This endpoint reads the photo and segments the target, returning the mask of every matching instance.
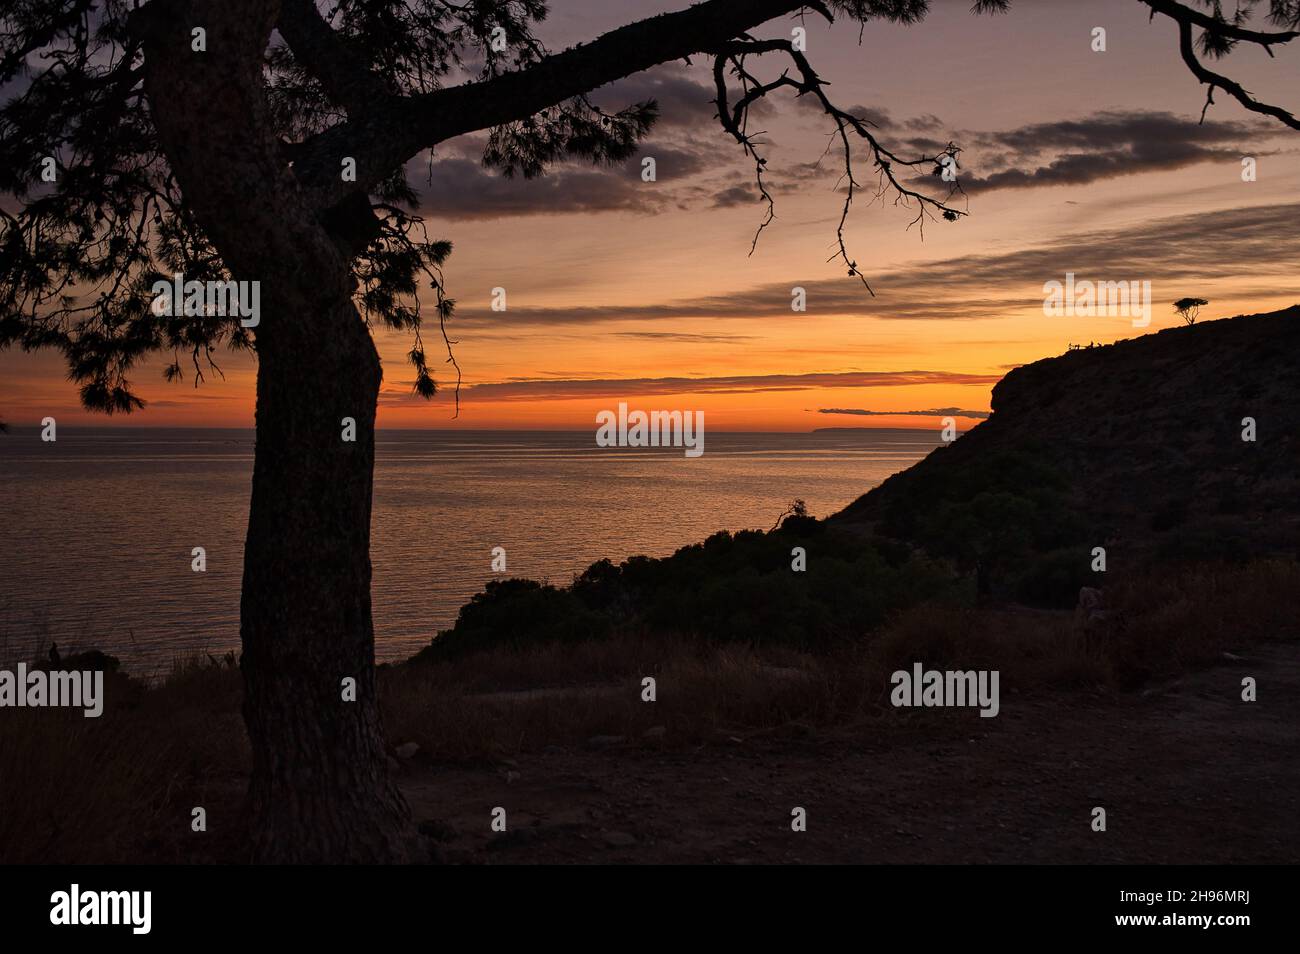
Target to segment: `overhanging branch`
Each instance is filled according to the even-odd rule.
[[[841,259],[851,277],[858,277],[870,293],[875,294],[848,250],[845,235],[847,219],[855,197],[862,186],[855,174],[851,133],[866,143],[873,166],[881,177],[876,199],[892,192],[896,204],[916,205],[917,213],[912,223],[923,229],[926,218],[938,214],[950,222],[969,213],[946,204],[948,199],[962,190],[955,182],[947,197],[940,200],[904,185],[896,176],[895,168],[928,169],[939,167],[944,156],[955,164],[959,150],[950,143],[943,152],[909,159],[900,157],[881,143],[871,130],[869,121],[853,115],[833,103],[825,91],[825,84],[804,53],[787,40],[743,40],[730,40],[707,52],[715,54],[714,72],[719,120],[724,128],[754,160],[757,184],[768,210],[755,235],[751,254],[762,232],[774,218],[774,202],[762,179],[767,165],[746,125],[749,106],[768,94],[782,88],[792,88],[798,96],[812,96],[835,124],[835,136],[840,141],[844,162],[845,199],[836,231],[836,251],[830,259]],[[745,64],[746,55],[782,52],[791,59],[795,75],[786,70],[776,79],[765,83],[752,74]],[[729,102],[724,73],[727,64],[742,82],[743,94],[733,105]]]
[[[708,0],[686,9],[638,21],[605,34],[592,41],[546,57],[531,67],[478,83],[469,83],[417,96],[389,98],[368,105],[364,114],[314,136],[297,151],[294,171],[318,210],[331,207],[350,191],[366,190],[423,150],[463,134],[527,118],[551,106],[659,64],[699,54],[775,18],[809,6],[796,0]],[[357,183],[341,183],[338,171],[342,156],[352,156],[357,161]]]
[[[1206,67],[1196,55],[1192,26],[1201,27],[1207,36],[1220,41],[1242,41],[1260,46],[1272,57],[1272,45],[1287,43],[1300,36],[1298,31],[1266,32],[1250,30],[1214,16],[1209,15],[1173,0],[1139,0],[1153,12],[1161,13],[1178,23],[1180,55],[1192,73],[1208,90],[1201,117],[1203,123],[1208,107],[1214,103],[1215,88],[1226,91],[1248,110],[1275,118],[1290,128],[1300,130],[1300,120],[1284,108],[1257,100],[1237,82]],[[1231,43],[1220,43],[1211,48],[1220,54],[1231,48]]]
[[[1183,59],[1193,74],[1204,84],[1208,84],[1207,98],[1201,117],[1203,122],[1208,107],[1213,103],[1213,94],[1216,87],[1222,89],[1231,95],[1246,109],[1275,118],[1291,128],[1300,130],[1300,120],[1283,108],[1256,100],[1237,82],[1205,67],[1196,56],[1193,44],[1192,28],[1188,22],[1179,20],[1180,50]]]
[[[1299,31],[1265,32],[1250,30],[1217,18],[1173,0],[1140,0],[1149,8],[1183,23],[1194,25],[1232,39],[1253,43],[1262,46],[1271,57],[1271,45],[1284,44],[1300,36]]]

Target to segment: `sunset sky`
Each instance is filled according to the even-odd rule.
[[[1179,59],[1175,24],[1130,0],[1017,0],[1008,16],[972,17],[968,0],[937,0],[929,19],[912,27],[873,24],[859,37],[854,25],[807,18],[808,53],[838,104],[877,121],[881,140],[901,155],[936,151],[950,139],[961,147],[970,217],[907,230],[915,212],[861,196],[849,218],[848,246],[877,293],[874,298],[831,257],[841,201],[839,152],[826,153],[830,120],[780,92],[759,111],[777,217],[748,255],[762,212],[749,163],[714,119],[709,62],[669,65],[601,90],[595,99],[610,107],[655,97],[662,118],[635,158],[615,169],[564,165],[531,182],[504,179],[480,166],[484,134],[448,142],[409,167],[433,234],[455,243],[444,272],[459,313],[451,329],[464,378],[459,419],[452,419],[451,386],[430,403],[413,396],[405,335],[379,333],[385,371],[380,427],[592,429],[596,412],[625,401],[634,408],[704,410],[710,430],[804,430],[829,426],[938,426],[938,416],[899,413],[948,408],[988,411],[990,389],[1009,367],[1065,351],[1069,343],[1108,342],[1180,324],[1169,303],[1188,294],[1210,299],[1202,319],[1273,310],[1300,302],[1300,134],[1245,111],[1222,92],[1199,126],[1204,91]],[[149,406],[115,425],[252,426],[254,360],[227,353],[224,380],[211,376],[201,387],[163,382],[161,357],[136,371],[135,384]],[[27,426],[50,414],[63,423],[110,423],[80,409],[58,354],[0,353],[0,419]],[[1151,327],[1135,329],[1127,318],[1047,318],[1042,285],[1068,272],[1086,280],[1152,282]],[[683,2],[557,0],[541,36],[555,50]],[[1265,100],[1300,109],[1300,50],[1280,48],[1273,60],[1251,45],[1217,66]],[[1258,159],[1258,182],[1242,182],[1243,156]],[[807,289],[807,313],[789,308],[794,285]],[[641,181],[642,157],[656,157],[658,181]],[[859,181],[874,184],[864,148],[857,150]],[[491,311],[491,289],[506,288],[508,310]],[[1107,29],[1107,52],[1091,51],[1096,26]],[[756,70],[773,78],[784,65],[773,55]],[[440,347],[432,327],[424,334],[432,367]],[[792,24],[774,23],[763,33],[785,35]]]

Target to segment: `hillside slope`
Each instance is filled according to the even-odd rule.
[[[1300,305],[1282,311],[1179,327],[1101,347],[1074,351],[1014,369],[992,390],[992,417],[908,470],[895,475],[830,519],[833,524],[868,526],[883,534],[943,548],[946,521],[966,512],[980,494],[1037,496],[1038,507],[1025,509],[1035,534],[1044,522],[1064,521],[1040,552],[1052,545],[1106,545],[1125,559],[1154,556],[1204,559],[1270,552],[1296,556],[1300,538]],[[1256,421],[1256,441],[1243,441],[1243,417]],[[985,508],[995,521],[1009,506]]]

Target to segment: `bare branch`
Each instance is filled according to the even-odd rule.
[[[1285,109],[1255,100],[1240,84],[1229,78],[1208,69],[1197,59],[1193,45],[1192,27],[1188,21],[1179,20],[1180,52],[1184,61],[1197,79],[1208,86],[1206,103],[1202,110],[1201,119],[1203,123],[1207,108],[1213,103],[1213,93],[1216,87],[1222,89],[1234,97],[1242,106],[1251,111],[1274,117],[1291,128],[1300,130],[1300,120]]]
[[[881,199],[892,192],[896,204],[917,205],[917,217],[911,222],[923,228],[925,220],[937,214],[950,221],[969,213],[946,204],[961,189],[956,185],[942,201],[904,185],[895,174],[896,167],[932,169],[946,156],[955,161],[959,150],[951,144],[939,155],[903,159],[882,144],[871,130],[871,124],[835,105],[826,94],[824,83],[805,55],[788,40],[758,40],[744,39],[725,42],[708,51],[715,55],[714,72],[719,119],[724,129],[741,144],[746,154],[754,158],[759,191],[767,204],[767,213],[755,235],[754,244],[775,216],[773,200],[763,180],[766,164],[745,124],[749,106],[770,92],[789,87],[799,96],[809,95],[815,98],[835,124],[835,136],[840,142],[845,164],[842,181],[847,182],[846,195],[836,231],[836,251],[830,258],[842,260],[850,276],[859,278],[870,293],[875,294],[848,250],[845,235],[847,219],[857,192],[863,187],[854,174],[852,135],[866,142],[873,166],[881,179],[874,197]],[[745,67],[745,56],[780,51],[791,59],[796,76],[785,70],[777,79],[764,83]],[[727,63],[741,82],[743,93],[733,106],[729,102],[724,72]]]
[[[1208,86],[1206,100],[1200,117],[1203,123],[1209,107],[1214,104],[1215,88],[1226,91],[1248,110],[1275,118],[1291,128],[1300,130],[1300,121],[1290,112],[1280,107],[1258,101],[1237,82],[1204,66],[1196,55],[1192,28],[1197,25],[1205,30],[1202,38],[1212,37],[1219,42],[1209,46],[1211,53],[1221,55],[1232,46],[1225,41],[1243,41],[1261,46],[1272,56],[1271,45],[1287,43],[1300,36],[1300,32],[1294,31],[1267,33],[1247,29],[1217,16],[1211,16],[1172,0],[1140,0],[1154,13],[1161,13],[1178,23],[1180,54],[1191,72],[1200,82]]]

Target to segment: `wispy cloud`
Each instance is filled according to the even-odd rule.
[[[613,332],[611,336],[618,337],[651,340],[674,341],[696,343],[736,343],[761,340],[761,336],[708,333],[693,333],[671,332],[638,331],[636,332]]]
[[[1161,218],[1142,225],[1077,233],[1040,246],[1003,253],[969,255],[871,275],[874,299],[855,281],[836,279],[805,283],[809,314],[869,316],[884,319],[960,320],[995,318],[1043,304],[1042,284],[1049,279],[1061,279],[1067,271],[1101,280],[1151,280],[1157,298],[1174,299],[1216,281],[1255,280],[1251,293],[1259,297],[1277,297],[1288,304],[1300,297],[1300,254],[1300,203],[1254,206]],[[790,315],[790,283],[769,283],[729,294],[642,305],[531,308],[513,303],[509,313],[478,312],[463,319],[474,327],[520,327],[699,318],[758,319]]]
[[[921,410],[904,410],[900,411],[832,408],[818,409],[818,413],[823,414],[862,416],[945,416],[962,417],[978,419],[987,419],[991,412],[974,410],[969,410],[952,407]]]
[[[891,387],[945,384],[984,386],[996,383],[1002,377],[996,374],[912,370],[873,372],[863,371],[697,377],[554,379],[520,380],[472,385],[462,390],[462,400],[487,401],[522,401],[542,398],[561,399],[677,394],[732,394],[816,390],[821,389]]]

